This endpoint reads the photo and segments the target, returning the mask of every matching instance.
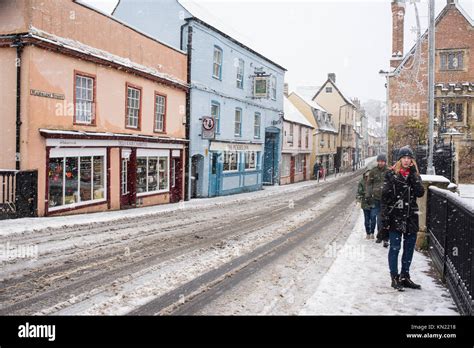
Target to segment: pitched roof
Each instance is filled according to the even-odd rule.
[[[337,131],[332,123],[327,118],[323,117],[322,118],[320,113],[319,116],[317,111],[319,111],[328,114],[330,113],[322,107],[317,103],[314,101],[304,97],[295,92],[290,93],[293,94],[300,99],[309,106],[311,107],[311,110],[315,121],[317,125],[319,130],[328,132],[332,132],[337,133]]]
[[[284,100],[284,115],[283,117],[285,121],[287,121],[304,125],[308,127],[315,128],[293,104],[285,95]]]
[[[329,81],[332,85],[337,91],[346,103],[355,107],[356,107],[350,99],[351,98],[346,97],[345,95],[336,85],[329,77],[316,93],[313,97],[313,101],[326,85]]]
[[[435,20],[435,27],[447,13],[451,8],[455,7],[473,28],[474,24],[474,21],[458,2],[457,0],[452,4],[447,4],[443,9],[438,15]],[[405,55],[393,72],[395,73],[399,73],[401,68],[402,68],[415,51],[417,45],[427,38],[428,32],[428,28],[424,32],[412,47]]]
[[[202,24],[216,31],[223,36],[261,58],[287,72],[287,69],[276,63],[260,53],[250,48],[251,44],[251,39],[243,36],[243,35],[235,30],[205,9],[194,0],[177,0],[180,5],[193,16],[193,19],[197,19]]]

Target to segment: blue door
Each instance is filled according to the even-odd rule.
[[[219,184],[221,177],[222,168],[221,163],[221,154],[217,152],[211,152],[210,159],[209,183],[209,197],[219,196],[220,185]]]
[[[274,185],[276,182],[278,174],[278,155],[279,135],[278,131],[265,132],[265,146],[263,164],[263,184],[268,185]]]

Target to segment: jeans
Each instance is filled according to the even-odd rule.
[[[382,228],[381,205],[380,201],[375,200],[377,201],[374,202],[375,206],[374,210],[375,208],[377,211],[377,239],[382,240],[388,241],[388,235],[386,238],[382,238],[380,237],[380,233]]]
[[[401,240],[403,234],[403,247],[402,262],[401,275],[409,275],[409,270],[412,260],[416,242],[417,237],[417,233],[403,233],[395,231],[390,231],[389,234],[390,246],[388,256],[388,260],[390,272],[392,276],[398,275],[398,258],[399,252],[401,248]]]
[[[376,225],[376,220],[377,212],[374,207],[370,209],[363,209],[364,213],[364,217],[365,229],[367,234],[374,234],[375,229]]]

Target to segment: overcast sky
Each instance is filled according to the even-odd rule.
[[[290,91],[301,85],[310,85],[319,86],[326,80],[328,71],[336,73],[337,84],[349,97],[357,97],[363,101],[370,99],[385,100],[385,78],[377,74],[380,69],[388,70],[391,51],[391,17],[390,0],[301,0],[297,1],[271,0],[197,0],[201,6],[246,38],[251,47],[288,69],[285,79],[289,84]],[[405,32],[405,52],[414,45],[416,35],[412,28],[416,26],[414,5],[408,3],[406,9]],[[108,13],[114,8],[118,0],[82,0]],[[427,27],[428,0],[417,0],[420,15],[422,33]],[[473,16],[474,0],[458,0],[466,12]],[[436,0],[436,14],[445,6],[447,0]],[[139,7],[140,0],[136,0]]]

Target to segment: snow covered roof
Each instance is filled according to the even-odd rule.
[[[296,92],[291,92],[291,94],[295,94],[297,96],[310,106],[315,109],[319,110],[323,112],[330,113],[315,101],[308,98]]]
[[[215,16],[213,15],[194,0],[176,0],[192,17],[187,19],[189,20],[194,19],[211,28],[219,32],[230,40],[248,50],[254,54],[283,70],[288,71],[286,69],[250,47],[257,47],[257,44],[250,38],[243,35]]]
[[[285,95],[284,100],[284,120],[304,125],[308,127],[314,128],[308,120],[301,113]]]
[[[295,92],[290,93],[293,94],[309,106],[311,107],[312,112],[314,119],[317,124],[319,130],[321,131],[337,133],[337,130],[327,116],[321,114],[331,114],[316,102],[300,95]]]
[[[127,67],[159,78],[180,86],[188,88],[188,86],[186,82],[168,74],[159,71],[153,68],[136,63],[127,58],[121,57],[106,51],[85,44],[75,40],[58,36],[55,35],[34,27],[30,26],[29,32],[28,36],[46,42],[59,46],[84,54]]]
[[[331,83],[332,85],[340,95],[346,103],[353,106],[354,107],[356,107],[350,98],[345,95],[329,77],[316,93],[313,97],[312,99],[315,99],[316,97],[323,89],[327,84],[327,83]]]

